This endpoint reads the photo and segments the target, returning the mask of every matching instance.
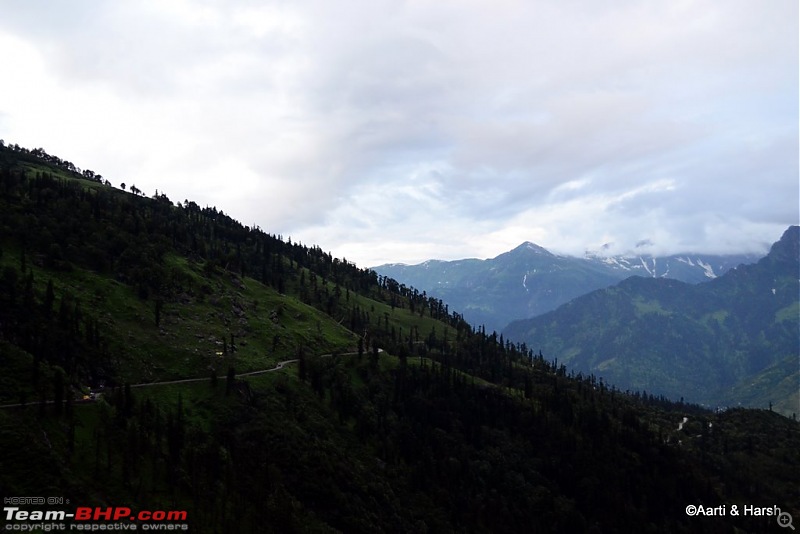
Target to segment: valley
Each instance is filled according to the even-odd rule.
[[[800,260],[796,251],[797,227],[791,227],[767,257],[688,255],[664,257],[603,257],[592,253],[580,259],[555,255],[531,243],[527,243],[489,260],[428,261],[415,267],[396,264],[377,267],[378,272],[421,287],[456,309],[465,310],[465,319],[502,333],[505,339],[557,356],[571,369],[600,376],[624,390],[643,390],[674,399],[684,398],[712,409],[737,406],[772,408],[790,418],[800,412],[800,374],[796,360],[800,354],[800,301],[796,272],[800,272]]]

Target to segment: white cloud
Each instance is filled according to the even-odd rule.
[[[0,70],[9,74],[0,85],[0,138],[28,146],[37,146],[151,194],[157,188],[177,201],[187,198],[222,209],[247,224],[314,243],[364,265],[439,257],[492,256],[527,239],[556,250],[577,252],[612,239],[620,249],[647,238],[667,252],[700,248],[753,249],[778,238],[784,226],[798,222],[798,5],[794,1],[711,0],[658,3],[628,0],[545,2],[294,2],[179,0],[126,3],[97,0],[58,6],[36,0],[5,7],[0,26]]]

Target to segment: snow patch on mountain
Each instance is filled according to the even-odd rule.
[[[639,257],[640,261],[641,264],[647,272],[649,274],[652,276],[655,276],[653,272],[650,269],[644,259],[644,258]]]
[[[624,270],[631,270],[630,266],[626,264],[628,262],[621,262],[619,258],[615,257],[606,257],[599,260],[606,265],[614,267],[620,268]]]
[[[698,259],[698,265],[704,269],[705,273],[704,273],[707,278],[709,278],[713,279],[717,277],[717,275],[714,271],[712,266]]]

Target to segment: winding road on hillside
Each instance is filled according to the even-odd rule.
[[[200,382],[209,380],[209,377],[203,377],[201,378],[194,378],[166,381],[132,384],[130,388],[138,388],[164,385],[181,384]],[[234,378],[238,378],[263,374],[276,371],[283,369],[285,365],[286,365],[300,361],[297,359],[292,359],[279,362],[272,368],[236,374]],[[331,353],[319,356],[322,357],[332,357]]]
[[[202,377],[200,378],[193,378],[165,381],[134,384],[129,385],[132,388],[139,388],[165,385],[182,384],[210,381],[210,377]],[[259,370],[236,374],[235,378],[239,378],[259,375],[271,372],[282,370],[286,365],[298,362],[300,359],[291,359],[278,362],[273,368]],[[29,403],[21,403],[0,405],[0,408],[10,408],[37,405],[38,401]],[[77,405],[91,404],[97,400],[98,397],[94,399],[87,399],[75,400],[72,404]],[[348,352],[339,354],[341,356],[346,356],[355,355],[359,352]],[[330,353],[318,356],[321,358],[329,358],[334,355]],[[54,400],[47,400],[44,404],[52,404]],[[378,352],[384,352],[379,347]]]

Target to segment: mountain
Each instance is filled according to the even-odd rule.
[[[584,256],[591,261],[598,261],[621,274],[623,278],[633,275],[654,278],[668,278],[690,283],[700,283],[716,278],[738,265],[755,263],[759,259],[759,255],[751,254],[717,255],[699,254],[682,254],[660,257],[649,255],[625,256],[612,256],[606,257],[588,253]]]
[[[716,414],[695,405],[614,391],[590,376],[577,377],[528,349],[473,328],[442,302],[323,252],[320,247],[291,243],[188,200],[174,204],[163,193],[147,199],[138,189],[124,191],[39,149],[6,148],[0,141],[0,489],[18,513],[6,512],[7,530],[75,530],[75,521],[27,521],[44,509],[23,496],[57,496],[44,510],[75,513],[78,506],[132,511],[163,510],[187,514],[177,521],[84,521],[81,528],[275,533],[488,532],[762,532],[774,527],[774,517],[688,517],[683,511],[689,502],[709,507],[752,502],[800,515],[800,425],[767,410],[733,410]]]
[[[555,309],[568,301],[597,289],[607,287],[633,275],[675,279],[690,283],[696,283],[712,279],[740,264],[756,262],[758,258],[753,255],[738,255],[720,256],[687,254],[664,257],[643,256],[619,256],[609,257],[588,253],[582,258],[556,255],[533,243],[526,242],[512,250],[488,260],[469,259],[450,261],[430,260],[417,265],[387,264],[373,268],[376,272],[422,290],[461,311],[469,322],[499,331],[512,321],[536,316]]]
[[[577,371],[595,374],[622,389],[636,389],[711,405],[744,405],[766,407],[771,403],[786,415],[798,412],[800,336],[798,330],[800,315],[798,275],[800,271],[798,226],[792,226],[772,247],[768,255],[753,265],[742,265],[709,282],[693,285],[674,280],[632,277],[612,287],[592,292],[541,316],[512,323],[503,332],[505,337],[558,356],[561,361]]]

